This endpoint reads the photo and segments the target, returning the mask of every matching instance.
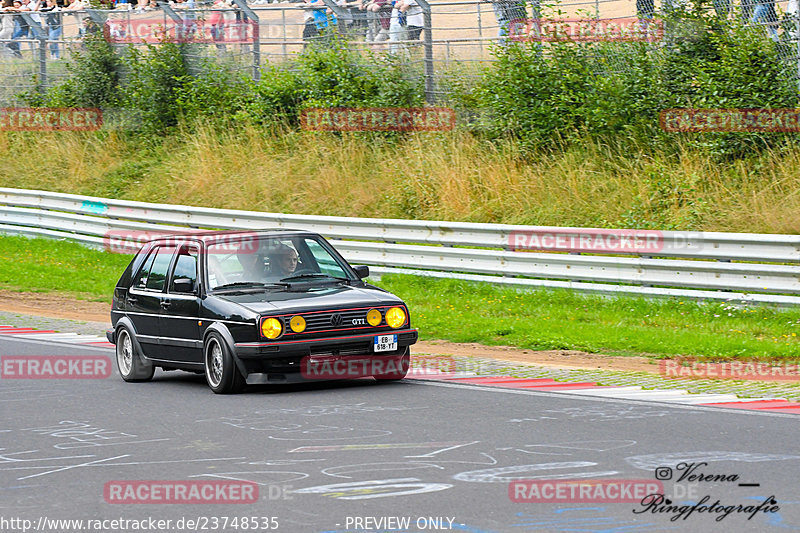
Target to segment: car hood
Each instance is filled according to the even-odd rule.
[[[355,287],[343,285],[328,287],[315,287],[303,292],[291,291],[247,292],[219,295],[220,298],[243,306],[254,312],[261,314],[290,313],[319,310],[403,304],[402,300],[391,294],[375,288],[367,287]]]

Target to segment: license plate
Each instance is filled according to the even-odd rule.
[[[379,335],[374,337],[374,352],[393,351],[397,350],[397,335],[395,334],[393,335]]]

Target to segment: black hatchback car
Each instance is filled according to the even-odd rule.
[[[408,308],[399,297],[362,281],[370,274],[367,266],[352,267],[322,236],[307,231],[213,232],[164,237],[145,243],[125,270],[115,288],[111,313],[112,327],[106,335],[115,346],[119,372],[124,381],[148,381],[156,368],[204,373],[211,389],[217,393],[239,392],[246,384],[298,382],[316,379],[337,379],[372,376],[378,379],[395,380],[404,378],[410,365],[410,346],[417,341],[417,330],[411,327]]]

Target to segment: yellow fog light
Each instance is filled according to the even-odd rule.
[[[263,336],[269,339],[275,339],[281,335],[283,326],[279,320],[275,318],[267,318],[262,322],[261,327],[261,331]]]
[[[406,315],[405,311],[401,308],[397,307],[391,307],[386,313],[386,321],[389,326],[396,329],[404,325],[406,321]]]
[[[382,316],[379,310],[375,309],[370,309],[366,315],[367,321],[371,326],[378,326],[382,320]]]
[[[302,316],[293,316],[290,321],[290,327],[293,332],[298,333],[302,333],[306,328],[306,322]]]

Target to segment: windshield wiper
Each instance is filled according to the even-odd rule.
[[[262,289],[260,288],[281,287],[286,287],[289,285],[286,283],[275,282],[273,283],[251,282],[234,282],[214,287],[214,291],[222,289],[250,288],[255,288]]]
[[[304,274],[295,275],[283,278],[279,281],[283,282],[287,282],[305,279],[313,279],[326,278],[338,281],[346,282],[350,281],[345,278],[337,277],[322,273],[306,273]]]

